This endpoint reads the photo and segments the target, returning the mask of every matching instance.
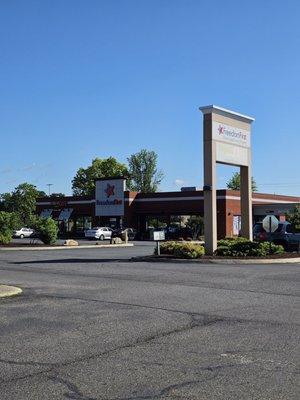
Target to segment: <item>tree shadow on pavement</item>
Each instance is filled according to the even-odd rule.
[[[130,261],[131,257],[127,258],[129,259],[123,258],[95,258],[91,259],[83,258],[68,258],[41,260],[21,261],[17,261],[10,263],[13,264],[17,265],[34,264],[70,264],[79,263],[83,264],[90,263],[101,263],[122,262],[126,262]]]

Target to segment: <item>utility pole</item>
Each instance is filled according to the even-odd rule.
[[[53,184],[52,183],[48,183],[47,185],[48,187],[48,192],[50,198],[51,191],[51,187]]]

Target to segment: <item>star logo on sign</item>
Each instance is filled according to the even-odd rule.
[[[224,127],[220,125],[218,129],[218,131],[220,135],[224,133]]]
[[[115,186],[114,185],[110,185],[108,182],[106,189],[105,188],[105,192],[107,196],[107,198],[108,198],[116,193],[114,193]]]

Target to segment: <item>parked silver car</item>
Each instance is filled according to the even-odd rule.
[[[111,239],[112,233],[112,229],[108,227],[94,227],[85,231],[85,237],[91,240],[94,239],[100,240]]]
[[[25,238],[32,237],[34,234],[34,230],[29,228],[28,228],[23,227],[18,230],[15,230],[13,233],[13,237],[18,238]]]

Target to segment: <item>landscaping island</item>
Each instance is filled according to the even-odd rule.
[[[157,249],[155,249],[154,256],[161,259],[204,259],[208,260],[217,259],[254,259],[258,260],[265,259],[274,259],[299,258],[300,262],[300,253],[296,252],[285,252],[283,246],[267,242],[257,242],[242,238],[228,238],[218,241],[218,247],[213,256],[205,255],[205,250],[203,245],[195,242],[187,242],[167,241],[160,244],[160,255],[157,255]]]

